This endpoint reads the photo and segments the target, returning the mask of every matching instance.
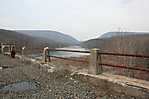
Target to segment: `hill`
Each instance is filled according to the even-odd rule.
[[[46,38],[40,37],[35,37],[19,33],[19,32],[8,30],[0,29],[0,42],[15,42],[17,45],[17,49],[20,50],[22,46],[26,46],[28,50],[29,52],[29,50],[33,52],[36,52],[37,49],[41,49],[47,46],[52,47],[50,48],[63,47],[67,46],[69,45],[63,42],[59,42],[55,40],[51,40]]]
[[[24,45],[28,43],[26,42],[32,42],[33,45],[35,38],[29,37],[29,36],[17,33],[18,32],[8,30],[0,29],[0,42],[7,43],[16,43],[20,46],[24,46]]]
[[[17,32],[28,35],[34,37],[45,38],[45,39],[54,41],[60,43],[62,43],[70,45],[75,45],[78,44],[76,45],[80,44],[80,42],[74,38],[70,36],[63,33],[58,32],[54,31],[46,30],[16,30]]]
[[[98,38],[93,39],[83,42],[82,41],[82,46],[88,48],[98,48],[109,51],[117,51],[113,49],[117,49],[118,50],[119,48],[127,45],[127,49],[128,49],[132,46],[129,47],[128,45],[131,43],[136,43],[135,47],[136,46],[140,46],[142,45],[146,46],[143,44],[149,40],[149,33],[145,32],[147,33],[143,32],[145,33],[141,32],[108,32],[102,35]],[[110,47],[111,45],[112,49]],[[132,47],[134,47],[133,45]],[[107,46],[109,47],[106,47]]]
[[[105,33],[98,38],[109,38],[114,37],[123,36],[136,35],[149,34],[149,33],[145,32],[109,32]]]

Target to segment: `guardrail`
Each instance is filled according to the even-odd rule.
[[[52,51],[56,51],[65,52],[69,52],[82,53],[88,53],[89,55],[90,51],[83,51],[77,50],[73,50],[59,49],[48,49],[49,53],[48,51],[48,54]],[[73,61],[80,62],[89,62],[85,60],[81,60],[69,58],[60,57],[51,55],[48,55],[49,58],[49,61],[51,61],[51,57],[55,58],[59,58],[60,59]]]
[[[51,56],[50,54],[49,58],[51,62],[51,60],[50,57],[57,58],[65,60],[73,61],[78,62],[83,62],[87,63],[89,62],[85,60],[81,60],[69,58],[60,57],[56,56]]]
[[[90,51],[85,51],[75,50],[59,49],[48,49],[48,54],[51,51],[58,51],[69,52],[84,53],[89,53],[90,55],[90,59],[88,61],[86,60],[73,59],[69,58],[62,57],[50,55],[47,56],[49,60],[50,61],[51,61],[51,57],[56,58],[67,60],[71,61],[82,62],[87,62],[91,65],[89,67],[90,73],[95,74],[102,73],[103,69],[103,66],[118,68],[133,70],[142,71],[148,73],[149,73],[149,69],[143,68],[139,67],[141,68],[135,67],[130,67],[122,65],[116,65],[104,63],[102,63],[102,59],[101,57],[102,55],[106,55],[110,56],[108,55],[112,56],[110,55],[115,56],[130,57],[134,57],[146,59],[149,59],[149,56],[147,55],[140,55],[130,54],[114,53],[110,53],[100,52],[100,50],[96,49],[94,49]]]
[[[104,55],[108,55],[119,56],[123,56],[132,57],[145,58],[149,58],[149,56],[147,55],[141,55],[129,54],[116,53],[105,53],[102,52],[98,54]]]
[[[61,49],[51,49],[51,48],[47,50],[52,51],[58,51],[71,52],[84,53],[90,53],[90,51],[86,51],[74,50]]]

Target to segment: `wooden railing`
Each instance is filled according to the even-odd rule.
[[[134,66],[135,67],[130,67],[122,65],[115,65],[106,63],[102,63],[102,59],[101,57],[102,55],[115,56],[130,57],[135,57],[143,59],[149,59],[149,55],[141,55],[129,54],[115,53],[111,53],[99,52],[101,51],[97,49],[93,49],[90,51],[85,51],[75,50],[59,49],[48,49],[48,53],[53,52],[51,51],[56,51],[71,52],[82,53],[86,53],[90,54],[90,59],[88,60],[70,59],[72,58],[61,57],[52,55],[48,55],[46,56],[50,59],[48,60],[51,61],[51,57],[56,58],[67,60],[71,61],[82,62],[88,62],[89,64],[89,69],[90,73],[94,74],[98,74],[103,72],[103,66],[118,68],[125,69],[133,70],[142,71],[148,73],[149,73],[149,69],[140,67],[139,68]]]

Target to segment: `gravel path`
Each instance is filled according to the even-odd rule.
[[[92,89],[87,83],[77,80],[76,80],[71,76],[71,72],[67,71],[69,70],[64,70],[58,69],[52,72],[47,72],[47,67],[42,67],[42,69],[39,65],[35,64],[25,64],[20,62],[20,60],[14,59],[10,59],[9,58],[4,56],[0,56],[1,59],[0,64],[6,65],[6,64],[11,67],[9,69],[9,67],[5,69],[0,70],[0,85],[1,87],[7,85],[17,82],[24,81],[34,81],[38,83],[39,85],[37,90],[28,91],[20,92],[11,92],[7,91],[7,92],[0,91],[0,99],[95,99],[96,97],[95,93]],[[7,61],[9,60],[9,64]]]
[[[134,97],[128,96],[123,95],[125,94],[120,94],[115,92],[111,90],[107,91],[106,92],[101,89],[102,90],[95,90],[97,89],[96,86],[93,86],[87,82],[84,81],[78,77],[77,78],[72,74],[75,74],[71,72],[67,70],[69,69],[64,69],[63,66],[56,66],[50,65],[52,66],[46,65],[34,64],[28,61],[22,62],[21,60],[17,59],[12,59],[6,56],[4,56],[0,55],[0,64],[3,65],[7,65],[8,67],[9,68],[0,69],[0,99],[135,99]],[[5,91],[1,91],[1,87],[2,88],[7,85],[13,84],[17,82],[21,82],[23,81],[29,81],[37,83],[37,89],[33,90],[28,90],[21,92],[15,92]]]

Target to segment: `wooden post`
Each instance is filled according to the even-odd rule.
[[[48,50],[50,48],[46,47],[45,47],[43,51],[43,62],[47,63],[45,62],[47,62]],[[48,60],[49,60],[49,59],[48,58]]]
[[[10,45],[9,45],[9,50],[10,54],[12,50],[12,46]]]
[[[44,47],[43,54],[43,62],[46,62],[46,51]]]
[[[0,55],[1,53],[1,42],[0,44]]]
[[[3,43],[1,43],[1,52],[3,55],[3,47],[4,49]]]
[[[47,61],[51,62],[50,51],[48,49],[48,55],[49,53],[48,58],[49,60]]]
[[[101,62],[101,56],[99,52],[101,51],[98,49],[92,49],[91,51],[90,58],[89,71],[90,74],[96,74],[94,75],[99,74],[103,73],[102,72],[102,66],[98,64],[102,63]]]
[[[24,46],[23,46],[21,51],[22,57],[22,61],[25,61],[24,51],[26,47]]]

